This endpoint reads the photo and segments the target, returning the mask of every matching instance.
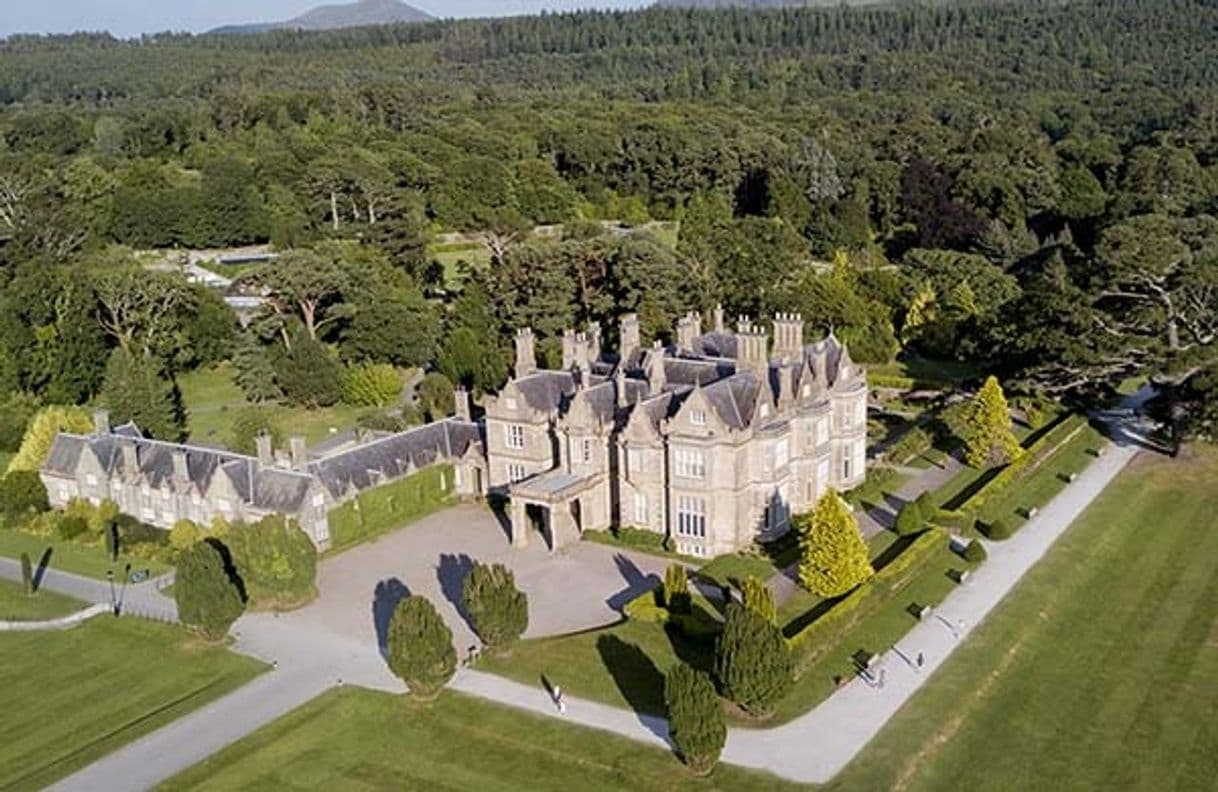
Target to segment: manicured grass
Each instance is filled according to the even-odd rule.
[[[13,633],[0,635],[0,690],[4,690],[4,717],[0,722],[0,788],[38,789],[244,684],[266,668],[261,664],[218,647],[198,645],[180,628],[132,619],[115,619],[103,616],[64,632]]]
[[[101,580],[106,580],[108,570],[114,570],[116,580],[120,580],[129,564],[131,571],[148,570],[151,578],[170,571],[170,565],[157,561],[120,554],[117,564],[112,564],[103,546],[78,544],[47,537],[33,535],[13,530],[0,529],[0,556],[18,559],[23,552],[28,554],[36,570],[45,552],[51,550],[47,567]]]
[[[443,269],[445,286],[449,288],[460,286],[463,281],[461,262],[465,262],[469,266],[475,268],[481,268],[489,266],[491,258],[490,251],[481,243],[438,245],[429,250],[429,254]]]
[[[957,383],[979,377],[982,372],[974,363],[949,360],[939,360],[910,356],[904,356],[893,363],[867,366],[868,372],[883,376],[907,377],[917,380],[942,381],[952,383]]]
[[[711,668],[713,648],[709,642],[690,642],[673,629],[652,623],[626,621],[611,627],[565,636],[521,641],[508,656],[484,656],[478,668],[543,689],[542,677],[573,695],[640,712],[664,714],[663,676],[680,658],[705,670]]]
[[[231,366],[226,363],[212,368],[199,370],[182,375],[178,380],[187,413],[189,435],[192,441],[228,445],[233,413],[249,404],[234,380]],[[272,406],[272,416],[287,434],[302,434],[309,443],[316,443],[335,433],[352,429],[363,409],[340,404],[330,407],[311,410],[280,405]]]
[[[45,589],[37,591],[33,596],[26,596],[22,584],[5,579],[0,581],[0,620],[17,621],[38,621],[58,618],[73,613],[86,607],[85,603],[67,596]]]
[[[671,754],[618,736],[515,710],[449,691],[428,707],[382,692],[345,688],[332,690],[164,784],[165,790],[298,789],[480,790],[539,792],[647,790],[657,792],[672,790],[767,790],[798,789],[773,777],[722,765],[707,779],[694,778]]]
[[[735,582],[741,582],[747,578],[754,577],[764,582],[780,571],[774,564],[773,560],[767,557],[739,553],[718,557],[697,570],[697,576],[721,586],[731,585]]]
[[[1218,478],[1218,451],[1191,448],[1183,460],[1140,458],[1113,483],[858,758],[831,786],[835,789],[1146,789],[1211,789],[1218,772],[1218,514],[1213,485]]]

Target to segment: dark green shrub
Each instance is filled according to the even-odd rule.
[[[984,526],[983,532],[988,539],[999,541],[1007,539],[1014,535],[1015,529],[1008,521],[1001,519],[994,519]]]
[[[217,540],[207,540],[193,545],[180,552],[178,558],[174,590],[180,620],[186,625],[196,630],[209,640],[215,641],[223,638],[244,609],[244,601],[226,550]]]
[[[793,681],[793,666],[789,648],[780,630],[754,611],[733,602],[728,604],[723,631],[716,646],[715,670],[722,690],[725,696],[752,714],[760,716],[768,715],[789,689]]]
[[[225,538],[235,567],[245,588],[246,596],[254,607],[281,607],[298,605],[311,598],[315,591],[317,564],[317,548],[295,521],[285,519],[282,515],[270,515],[253,524],[238,523],[233,525]]]
[[[0,513],[10,520],[23,520],[49,510],[50,506],[46,490],[37,472],[29,470],[14,470],[0,478]]]
[[[72,541],[81,536],[87,533],[89,529],[88,522],[84,517],[73,515],[64,515],[59,520],[56,527],[59,537],[66,541]]]
[[[703,775],[709,773],[717,762],[726,741],[726,727],[723,710],[713,685],[708,676],[683,663],[678,663],[668,674],[665,681],[665,699],[667,706],[671,739],[678,755],[694,772]]]
[[[476,562],[462,584],[462,604],[482,642],[491,650],[502,650],[518,640],[528,626],[528,604],[526,595],[517,588],[512,571],[500,564],[488,565]]]
[[[282,447],[285,439],[281,428],[273,418],[273,414],[271,408],[255,405],[240,408],[233,416],[227,442],[232,451],[253,456],[256,452],[257,438],[262,435],[268,435],[271,439],[273,447]]]
[[[903,505],[899,511],[895,520],[894,531],[901,536],[909,536],[919,532],[925,527],[925,519],[916,501],[912,501]]]
[[[412,696],[425,699],[434,698],[455,673],[457,659],[451,632],[430,601],[423,597],[415,595],[404,598],[398,604],[390,621],[386,639],[387,661],[392,672],[406,683]]]
[[[682,564],[674,563],[668,566],[665,572],[663,591],[665,605],[671,613],[690,613],[692,606],[692,599],[689,591],[687,570]]]
[[[979,540],[973,538],[964,549],[962,553],[963,558],[972,563],[980,563],[987,559],[987,553],[985,548]]]

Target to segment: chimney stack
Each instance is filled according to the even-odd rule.
[[[788,360],[794,360],[800,357],[803,346],[804,323],[801,315],[777,313],[774,318],[773,324],[774,330],[774,357],[784,358]]]
[[[307,458],[307,448],[305,438],[302,436],[295,435],[290,437],[289,442],[289,450],[290,462],[293,468],[301,468],[306,464]]]
[[[753,324],[749,317],[740,317],[737,324],[738,347],[738,363],[740,368],[754,371],[758,378],[764,381],[768,370],[768,338],[763,328]]]
[[[794,378],[794,370],[792,364],[782,363],[778,369],[779,388],[778,399],[778,406],[780,410],[790,407],[795,401]]]
[[[587,333],[587,360],[589,364],[599,361],[601,357],[602,348],[602,331],[599,322],[594,321],[589,323]]]
[[[714,330],[717,333],[725,333],[726,329],[724,315],[724,310],[721,305],[717,305],[713,312]]]
[[[516,378],[525,377],[535,372],[537,368],[535,350],[535,341],[531,327],[518,330],[515,339],[515,347],[516,357],[514,373]]]
[[[617,407],[624,408],[628,406],[627,381],[625,369],[624,365],[619,364],[614,373],[614,383]]]
[[[109,413],[106,409],[96,409],[93,414],[95,434],[99,436],[105,436],[111,433]]]
[[[641,335],[638,314],[630,313],[621,317],[619,326],[620,346],[620,357],[623,362],[629,360],[633,355],[641,350]]]
[[[666,373],[664,363],[664,351],[659,341],[656,340],[647,359],[647,375],[650,395],[655,395],[663,391],[666,385]]]
[[[274,461],[272,438],[268,433],[262,433],[257,436],[256,441],[256,455],[259,463],[264,466],[272,466]]]
[[[682,352],[693,352],[696,339],[702,335],[701,328],[701,316],[696,312],[689,312],[678,321],[676,331],[678,349]]]
[[[458,420],[468,422],[472,421],[471,405],[469,392],[463,387],[459,387],[454,391],[455,407],[455,415]]]

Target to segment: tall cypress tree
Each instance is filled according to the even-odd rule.
[[[434,698],[455,673],[457,660],[451,632],[428,599],[417,595],[407,597],[399,602],[390,621],[387,637],[387,661],[393,673],[405,682],[412,696],[425,699]]]
[[[665,698],[667,706],[671,739],[682,760],[698,774],[708,774],[714,767],[726,742],[726,728],[723,709],[709,676],[679,662],[668,673],[665,683]]]
[[[487,647],[493,650],[503,649],[516,641],[528,627],[528,604],[526,595],[517,588],[512,571],[501,564],[489,565],[476,562],[463,582],[462,593],[462,605],[468,614],[479,637]]]
[[[849,591],[872,576],[874,571],[869,561],[867,549],[856,521],[845,503],[835,491],[829,490],[820,499],[811,513],[798,516],[794,525],[800,536],[801,558],[799,569],[799,581],[806,589],[822,597],[836,597]]]
[[[752,714],[763,716],[768,715],[789,689],[793,679],[793,663],[786,641],[778,628],[754,611],[733,602],[727,606],[725,623],[716,648],[716,673],[725,696]]]

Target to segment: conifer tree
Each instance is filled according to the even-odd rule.
[[[147,435],[158,439],[175,441],[181,439],[184,433],[184,417],[180,405],[180,399],[173,382],[162,376],[160,363],[156,359],[142,353],[134,353],[120,347],[114,350],[108,362],[100,398],[101,403],[110,411],[112,420],[118,423],[132,421]]]
[[[818,502],[812,512],[797,517],[795,526],[800,535],[801,557],[799,568],[799,581],[806,589],[822,597],[835,597],[846,593],[872,576],[874,571],[869,561],[866,544],[863,540],[856,521],[845,503],[835,491],[829,490]]]
[[[1012,423],[1006,399],[1002,389],[995,377],[990,375],[964,414],[964,435],[966,460],[970,466],[978,468],[1015,461],[1022,453],[1022,449],[1012,431]]]
[[[678,663],[668,673],[665,684],[665,696],[668,712],[670,736],[679,756],[694,772],[703,775],[709,773],[717,762],[726,740],[726,728],[723,710],[713,684],[707,675],[683,663]]]
[[[430,601],[423,597],[415,595],[404,598],[398,604],[390,621],[386,642],[388,664],[393,673],[405,682],[411,695],[425,699],[434,698],[455,673],[457,660],[451,632]]]
[[[666,570],[663,591],[665,607],[672,613],[689,613],[693,604],[688,590],[688,578],[686,569],[683,565],[675,563],[669,565]]]
[[[776,604],[773,592],[763,581],[755,577],[750,576],[743,581],[741,587],[744,606],[753,611],[772,624],[777,624],[777,613]]]
[[[517,588],[513,572],[502,564],[488,565],[476,562],[463,582],[462,591],[462,606],[469,615],[479,637],[490,650],[505,649],[518,639],[528,627],[528,607],[527,596]]]
[[[214,641],[223,638],[244,609],[243,597],[235,578],[235,574],[223,548],[218,542],[212,540],[197,543],[179,552],[174,590],[180,621],[197,630],[206,638]]]
[[[754,611],[734,602],[728,604],[724,626],[716,647],[716,673],[725,696],[752,714],[762,716],[769,714],[791,685],[793,678],[793,665],[788,646],[780,630]]]

